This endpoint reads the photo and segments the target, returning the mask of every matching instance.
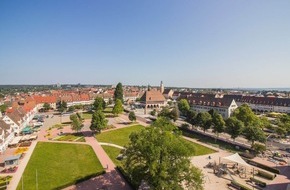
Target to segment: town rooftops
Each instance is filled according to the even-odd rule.
[[[140,99],[141,102],[164,102],[165,100],[165,98],[160,91],[154,90],[148,90],[150,91],[145,91],[145,92],[141,98]]]

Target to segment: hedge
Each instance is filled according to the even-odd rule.
[[[246,158],[246,162],[250,164],[251,165],[256,166],[260,168],[276,174],[280,174],[280,171],[278,169],[274,168],[271,167],[260,163],[256,162],[252,160],[247,160]]]
[[[276,176],[276,174],[272,174],[261,170],[258,170],[258,174],[256,175],[263,177],[263,178],[273,180]]]
[[[252,190],[252,189],[246,186],[241,184],[236,181],[232,181],[231,184],[235,187],[239,187],[240,190]]]
[[[267,186],[266,182],[264,182],[258,179],[251,177],[250,180],[254,182],[261,187],[263,187],[263,188]]]
[[[103,171],[94,173],[90,175],[84,176],[86,177],[79,178],[73,181],[60,186],[54,189],[59,190],[60,190],[70,186],[73,185],[74,185],[87,180],[92,178],[106,173],[106,172],[104,169]]]

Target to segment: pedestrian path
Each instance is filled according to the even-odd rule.
[[[7,189],[12,190],[16,190],[19,183],[23,174],[27,164],[30,159],[31,156],[36,146],[37,142],[38,141],[33,141],[31,145],[25,155],[23,159],[21,160],[20,161],[20,165],[19,163],[18,168],[16,172],[15,174],[14,172],[12,179],[9,184]]]
[[[86,140],[87,144],[91,145],[102,165],[106,170],[106,174],[92,178],[88,180],[75,185],[75,189],[80,190],[89,190],[98,189],[119,190],[130,190],[131,188],[124,179],[119,172],[115,169],[115,165],[111,160],[93,135],[91,131],[85,131],[87,132],[83,132]]]

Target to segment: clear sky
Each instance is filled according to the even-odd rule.
[[[0,0],[0,84],[51,84],[55,83],[108,84],[115,84],[120,81],[124,84],[150,85],[158,85],[162,79],[166,86],[211,87],[290,87],[290,0],[154,0],[48,0],[44,1],[34,0]]]

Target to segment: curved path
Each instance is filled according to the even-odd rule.
[[[114,144],[111,143],[99,142],[100,145],[103,145],[115,147],[121,149],[126,149],[124,147]]]

